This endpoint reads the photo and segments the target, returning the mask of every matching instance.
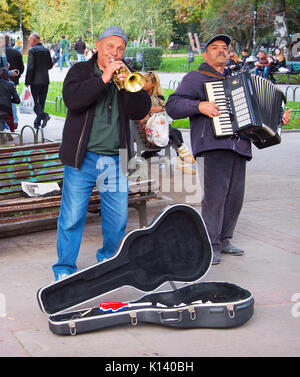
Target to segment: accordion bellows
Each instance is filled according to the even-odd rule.
[[[260,149],[268,147],[277,144],[281,143],[281,118],[283,110],[283,106],[286,101],[284,94],[270,81],[259,76],[245,72],[228,78],[222,81],[207,82],[205,85],[207,96],[209,101],[215,101],[220,108],[221,115],[213,118],[213,124],[215,136],[220,137],[234,135],[247,137]]]

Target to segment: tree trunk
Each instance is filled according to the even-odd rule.
[[[275,42],[276,47],[282,49],[285,55],[289,58],[288,54],[289,52],[288,46],[289,44],[289,37],[285,19],[285,0],[279,0],[281,1],[277,1],[274,8],[275,12],[274,27],[274,35],[276,38],[276,44]]]

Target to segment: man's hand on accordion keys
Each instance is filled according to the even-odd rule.
[[[215,101],[211,102],[205,101],[201,101],[203,102],[199,102],[198,108],[201,113],[211,118],[216,117],[214,116],[219,116],[221,115],[219,106],[217,106]]]
[[[282,125],[286,125],[288,124],[290,120],[291,114],[292,109],[288,109],[290,110],[285,111],[282,117]]]

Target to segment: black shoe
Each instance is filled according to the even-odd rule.
[[[221,253],[225,254],[238,256],[239,255],[243,255],[245,253],[244,250],[240,249],[235,246],[231,244],[230,243],[227,247],[223,247]]]
[[[50,117],[48,114],[43,118],[42,123],[42,128],[45,128],[47,124],[47,123],[50,119]]]
[[[34,128],[37,129],[42,125],[39,124],[34,124]]]

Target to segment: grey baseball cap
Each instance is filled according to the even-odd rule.
[[[216,35],[206,42],[203,48],[204,52],[208,46],[208,45],[217,40],[221,40],[225,42],[227,45],[227,46],[231,43],[231,39],[228,35],[224,34],[220,34]]]
[[[117,36],[122,38],[125,42],[126,45],[128,41],[128,38],[126,34],[122,28],[118,26],[110,26],[101,33],[98,39],[99,40],[101,40],[107,37],[112,36]]]

